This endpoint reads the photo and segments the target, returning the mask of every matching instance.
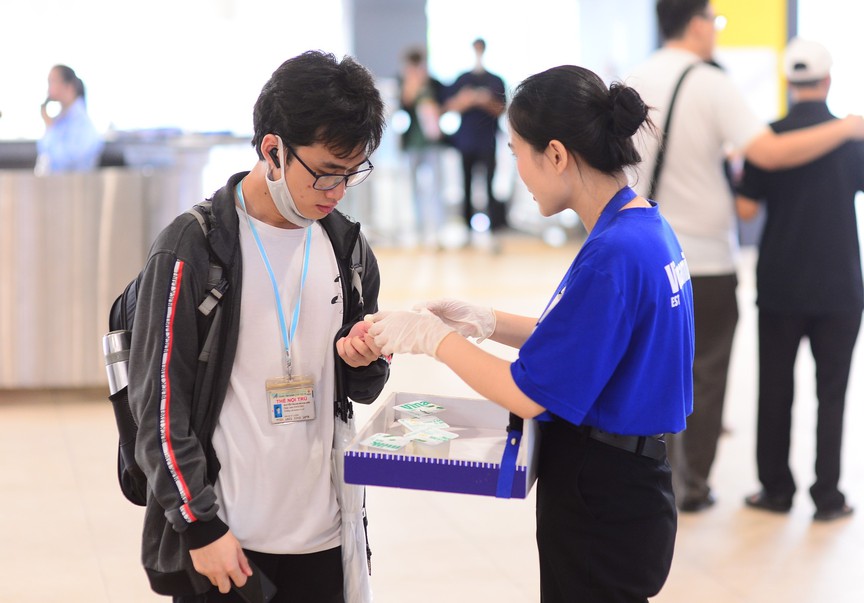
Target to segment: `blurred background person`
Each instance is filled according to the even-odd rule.
[[[442,176],[441,155],[443,135],[439,126],[444,88],[442,83],[429,75],[425,50],[421,47],[411,47],[405,53],[403,59],[403,70],[399,79],[400,91],[400,108],[405,112],[409,119],[407,128],[401,137],[401,146],[409,162],[414,206],[416,231],[419,241],[427,247],[437,249],[442,246],[439,238],[445,219],[442,197]]]
[[[856,194],[864,189],[864,142],[849,142],[828,154],[797,168],[770,173],[746,162],[737,200],[740,216],[745,219],[755,217],[759,201],[764,202],[766,220],[760,243],[756,273],[759,355],[758,406],[756,457],[761,490],[745,499],[747,507],[782,513],[790,511],[796,486],[789,462],[797,353],[803,338],[808,338],[815,363],[817,406],[815,482],[809,490],[816,508],[814,520],[830,521],[853,513],[839,487],[845,402],[852,358],[864,308],[864,289],[855,204]],[[795,38],[787,46],[784,63],[792,101],[788,115],[770,126],[778,133],[836,120],[825,104],[831,84],[832,59],[827,49],[816,41]]]
[[[461,122],[451,141],[461,154],[464,182],[463,216],[469,233],[478,227],[472,221],[475,211],[472,196],[472,184],[475,168],[481,166],[485,169],[486,187],[486,213],[489,221],[488,228],[494,231],[507,225],[505,205],[494,197],[493,182],[496,166],[496,138],[499,130],[498,119],[506,108],[506,97],[504,81],[501,77],[486,70],[482,62],[487,45],[481,37],[472,42],[477,61],[471,70],[460,75],[448,90],[444,110],[458,112],[461,116]]]
[[[43,138],[37,142],[37,155],[36,173],[91,170],[97,168],[104,143],[103,139],[88,115],[86,107],[84,83],[76,74],[73,69],[65,65],[56,65],[49,71],[47,97],[41,108],[41,114],[46,128]],[[48,106],[49,102],[57,102],[60,106],[60,112],[53,116],[49,113]]]

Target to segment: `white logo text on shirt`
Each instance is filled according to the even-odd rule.
[[[679,292],[690,278],[689,268],[682,252],[682,259],[679,263],[671,262],[664,267],[671,289],[673,295],[671,299],[671,303],[672,307],[676,307],[680,305],[680,297]]]

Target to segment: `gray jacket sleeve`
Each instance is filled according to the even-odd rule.
[[[129,403],[138,425],[136,459],[148,478],[149,496],[154,496],[174,530],[187,533],[191,549],[211,543],[228,530],[216,515],[217,507],[214,489],[208,484],[205,455],[191,422],[198,361],[199,340],[197,306],[207,275],[195,273],[193,264],[170,251],[157,251],[152,253],[141,276],[130,356]]]

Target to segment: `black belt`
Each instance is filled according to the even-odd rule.
[[[656,460],[660,460],[666,456],[666,446],[662,434],[654,436],[634,436],[620,435],[606,432],[590,426],[582,426],[582,430],[590,438],[595,440],[638,455],[647,457]]]

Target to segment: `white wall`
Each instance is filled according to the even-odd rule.
[[[251,132],[251,108],[262,84],[283,60],[306,49],[319,48],[340,55],[351,51],[350,28],[346,26],[356,3],[352,0],[154,0],[145,2],[126,0],[41,0],[37,2],[6,2],[0,22],[0,139],[40,138],[43,128],[38,109],[45,96],[47,74],[53,64],[64,63],[75,69],[86,85],[89,111],[100,130],[176,127],[186,131],[230,131],[241,135]],[[487,66],[514,86],[528,74],[562,63],[581,63],[609,77],[616,68],[651,49],[642,36],[653,36],[652,0],[609,0],[601,3],[572,0],[500,0],[496,2],[455,0],[428,0],[430,63],[441,79],[450,79],[472,65],[471,40],[480,35],[488,41]]]
[[[798,0],[799,11],[798,32],[800,36],[820,42],[831,52],[834,63],[832,70],[832,85],[828,101],[829,106],[835,115],[841,116],[851,113],[860,114],[864,113],[864,80],[862,76],[861,25],[864,18],[864,3],[841,0]]]
[[[342,0],[317,0],[307,3],[288,0],[149,0],[145,2],[126,0],[41,0],[37,2],[6,2],[0,22],[0,138],[40,138],[43,128],[38,109],[46,94],[48,72],[53,65],[61,62],[74,68],[86,85],[89,111],[100,130],[175,127],[188,131],[230,131],[240,134],[251,132],[251,109],[262,85],[282,61],[306,49],[319,48],[341,55],[348,51]]]
[[[429,24],[430,68],[442,81],[451,82],[460,73],[473,66],[474,56],[471,42],[478,37],[485,38],[488,47],[483,61],[488,69],[502,76],[511,90],[526,76],[562,64],[576,64],[592,69],[608,81],[619,77],[654,49],[656,42],[653,0],[499,0],[495,2],[467,2],[463,0],[427,0]]]

